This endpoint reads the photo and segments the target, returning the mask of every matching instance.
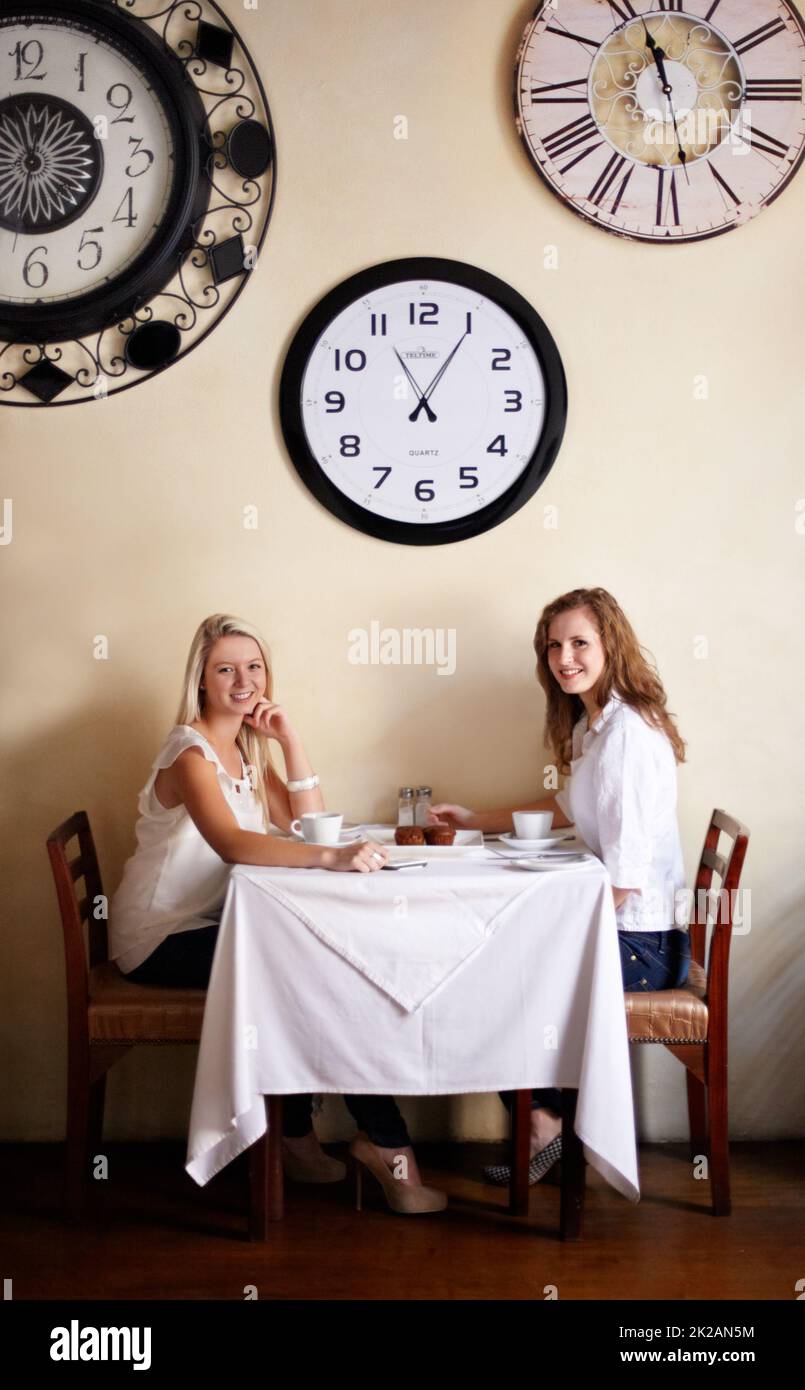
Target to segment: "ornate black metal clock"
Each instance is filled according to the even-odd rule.
[[[386,540],[419,545],[452,542],[476,535],[506,520],[534,494],[553,465],[564,433],[567,405],[565,379],[560,356],[550,332],[532,306],[507,283],[476,267],[445,259],[415,258],[387,262],[356,274],[327,294],[304,320],[288,352],[281,379],[279,412],[292,463],[313,494],[336,516],[360,530]]]
[[[218,6],[208,0],[32,0],[8,0],[0,10],[0,402],[20,405],[69,404],[119,391],[166,367],[200,341],[234,302],[256,260],[270,216],[274,184],[274,149],[268,101],[246,49]]]

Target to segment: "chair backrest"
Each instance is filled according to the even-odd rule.
[[[748,920],[745,906],[739,903],[738,892],[750,832],[742,823],[717,808],[712,814],[699,863],[694,889],[694,900],[689,920],[689,928],[692,958],[701,966],[705,965],[708,925],[713,927],[707,963],[707,998],[716,1006],[720,1005],[726,1010],[729,957],[733,927]],[[731,842],[722,853],[718,851],[719,841],[722,834]],[[713,888],[714,873],[720,879],[720,888]]]
[[[68,994],[69,999],[86,999],[88,991],[88,968],[101,964],[108,960],[106,909],[101,878],[93,836],[86,811],[78,811],[54,830],[47,838],[47,848],[55,883],[63,926]],[[68,858],[67,847],[73,839],[78,839],[78,855]],[[87,943],[85,947],[83,922],[87,922]],[[84,890],[80,897],[77,885],[83,879]]]

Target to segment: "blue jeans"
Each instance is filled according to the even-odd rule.
[[[219,928],[218,923],[205,927],[172,933],[135,969],[127,973],[127,978],[137,983],[207,989]],[[343,1097],[357,1125],[376,1146],[398,1149],[410,1145],[411,1141],[405,1121],[393,1099],[388,1096],[358,1095]],[[312,1130],[312,1097],[308,1095],[283,1095],[283,1133],[285,1137],[302,1137]]]
[[[647,992],[681,987],[686,982],[690,957],[690,942],[687,930],[674,928],[668,931],[656,932],[618,933],[624,988],[626,992]],[[532,1109],[549,1107],[561,1112],[561,1091],[555,1088],[540,1088],[532,1090]],[[514,1092],[500,1092],[501,1099],[510,1111]]]

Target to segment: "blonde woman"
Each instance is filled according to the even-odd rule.
[[[128,861],[110,909],[110,955],[129,979],[142,983],[206,988],[209,981],[230,865],[237,863],[373,873],[381,868],[389,852],[370,840],[344,847],[314,846],[268,834],[273,827],[288,832],[293,818],[325,808],[322,793],[299,735],[285,708],[273,702],[273,680],[267,645],[255,627],[232,616],[218,614],[203,620],[192,641],[176,724],[153,763],[149,778],[139,795],[136,852]],[[351,1096],[344,1099],[363,1134],[352,1145],[353,1155],[377,1173],[395,1211],[429,1211],[444,1208],[445,1194],[423,1186],[404,1120],[391,1097]],[[312,1128],[310,1095],[285,1097],[283,1150],[286,1173],[302,1182],[333,1182],[345,1177],[346,1166],[324,1153]],[[277,773],[268,748],[273,739],[282,750],[288,782]],[[389,1190],[383,1178],[395,1177]]]
[[[578,833],[610,873],[625,990],[634,992],[680,987],[687,978],[690,949],[688,933],[677,925],[677,912],[685,892],[685,876],[677,819],[676,764],[684,761],[685,745],[666,706],[666,695],[656,669],[649,663],[627,618],[611,594],[598,588],[574,590],[557,598],[542,611],[534,638],[538,678],[547,698],[544,739],[561,773],[571,773],[564,790],[529,804],[476,813],[460,805],[443,803],[432,806],[431,820],[494,833],[513,829],[513,810],[552,810],[554,828],[575,824]],[[538,1181],[561,1155],[560,1092],[551,1088],[532,1091],[530,1183]],[[484,1170],[491,1182],[508,1183],[510,1169],[503,1164]]]

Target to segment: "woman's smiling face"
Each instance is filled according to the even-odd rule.
[[[581,695],[591,690],[596,686],[605,665],[605,655],[601,638],[590,610],[585,607],[565,611],[553,619],[549,628],[546,654],[550,670],[562,690],[569,695]]]
[[[207,710],[230,714],[236,712],[243,714],[251,712],[257,700],[265,694],[268,675],[258,645],[252,638],[240,634],[218,638],[211,650],[205,666],[203,681],[205,689]]]

